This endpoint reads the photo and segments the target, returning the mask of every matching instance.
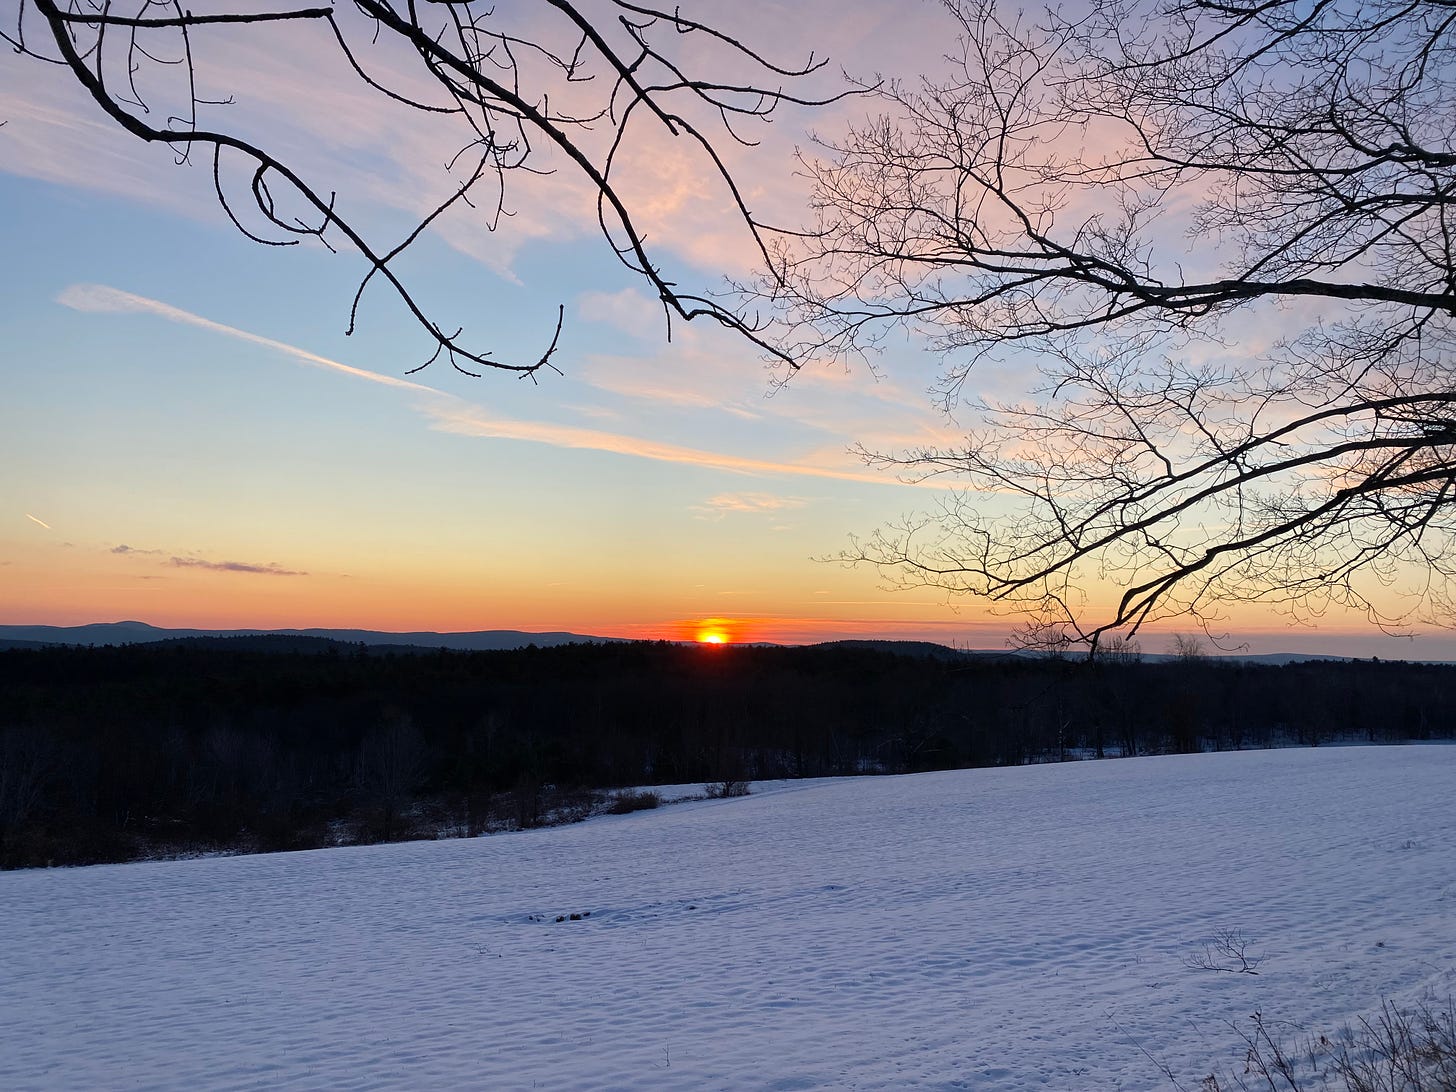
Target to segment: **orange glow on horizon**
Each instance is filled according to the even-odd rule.
[[[745,639],[745,624],[744,620],[714,617],[689,620],[679,624],[679,639],[686,638],[703,645],[720,646],[735,644]]]

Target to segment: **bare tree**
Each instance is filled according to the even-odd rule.
[[[1169,652],[1175,660],[1185,663],[1195,663],[1205,658],[1206,654],[1204,642],[1198,635],[1178,633],[1173,635],[1169,648]]]
[[[768,119],[779,106],[828,102],[784,90],[823,68],[811,55],[803,66],[781,67],[729,33],[681,12],[620,0],[524,0],[507,11],[459,0],[426,3],[367,0],[288,7],[259,0],[233,0],[198,13],[175,0],[30,0],[0,34],[23,62],[49,62],[65,67],[110,121],[142,140],[168,146],[181,164],[196,159],[209,164],[218,201],[237,229],[262,244],[288,246],[310,241],[360,254],[366,267],[350,309],[348,333],[354,332],[362,295],[375,281],[388,285],[424,330],[433,349],[423,366],[441,358],[471,376],[490,368],[531,375],[550,365],[560,337],[563,309],[555,317],[555,332],[537,360],[503,361],[462,330],[435,320],[410,292],[400,271],[401,257],[436,222],[465,210],[493,229],[510,211],[506,179],[564,171],[596,195],[600,232],[622,263],[649,284],[670,322],[706,316],[775,354],[749,322],[713,300],[682,289],[665,270],[642,225],[646,198],[621,184],[619,161],[657,135],[685,146],[701,171],[721,185],[747,237],[763,251],[763,230],[730,168],[726,145],[753,143],[745,126]],[[449,195],[391,244],[372,241],[327,182],[306,176],[239,124],[231,95],[219,96],[207,60],[217,37],[243,33],[269,27],[314,64],[341,60],[356,92],[379,107],[455,124]]]
[[[1204,623],[1221,600],[1270,600],[1305,618],[1334,607],[1359,609],[1384,627],[1451,619],[1456,386],[1452,380],[1456,218],[1456,10],[1441,0],[1373,0],[1349,4],[1284,0],[1095,0],[1076,15],[1014,16],[990,2],[948,0],[961,37],[947,77],[874,89],[883,112],[804,161],[816,184],[814,232],[778,242],[773,275],[754,290],[778,306],[788,354],[871,359],[891,337],[920,336],[945,360],[942,397],[979,421],[962,446],[866,456],[908,476],[966,482],[938,510],[856,542],[845,559],[880,564],[902,581],[985,597],[1030,617],[1023,639],[1052,647],[1069,640],[1087,645],[1180,614]],[[1041,379],[1025,399],[977,401],[967,395],[974,369],[1035,364]]]
[[[365,798],[378,807],[380,839],[387,841],[396,838],[401,811],[410,803],[426,772],[426,754],[424,745],[411,715],[397,708],[384,711],[380,724],[361,738],[356,770],[356,781]]]
[[[45,804],[51,778],[57,764],[54,744],[43,731],[7,727],[0,730],[0,843],[9,832],[17,830]]]
[[[1136,640],[1119,634],[1114,634],[1107,637],[1102,643],[1101,652],[1103,659],[1109,662],[1123,664],[1136,664],[1142,661],[1143,655],[1140,643]]]

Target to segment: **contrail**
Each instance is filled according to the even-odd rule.
[[[27,519],[48,530],[52,530],[51,526],[42,520],[29,513],[25,513]]]
[[[688,465],[744,474],[827,478],[883,485],[944,489],[948,485],[936,478],[906,483],[891,475],[828,466],[768,460],[669,444],[635,436],[554,423],[498,417],[479,406],[436,388],[347,365],[301,348],[214,321],[159,301],[102,285],[76,284],[64,289],[55,299],[64,306],[87,313],[149,313],[175,323],[188,325],[261,346],[310,364],[362,379],[428,396],[428,400],[415,407],[439,431],[471,436],[532,442],[567,449],[593,450],[656,461]]]

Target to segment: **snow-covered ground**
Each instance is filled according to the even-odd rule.
[[[1166,1089],[1152,1055],[1187,1085],[1239,1063],[1239,1039],[1228,1023],[1253,1013],[1327,1032],[1380,1003],[1456,992],[1456,746],[1249,752],[806,783],[744,798],[690,803],[567,827],[467,840],[0,875],[0,1088],[962,1089]],[[1186,963],[1218,929],[1239,930],[1263,960],[1256,975],[1195,970]]]

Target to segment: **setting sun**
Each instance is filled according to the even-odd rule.
[[[740,619],[701,616],[694,619],[686,619],[679,623],[679,639],[692,641],[702,645],[722,646],[734,644],[744,638],[743,628],[744,624]]]

